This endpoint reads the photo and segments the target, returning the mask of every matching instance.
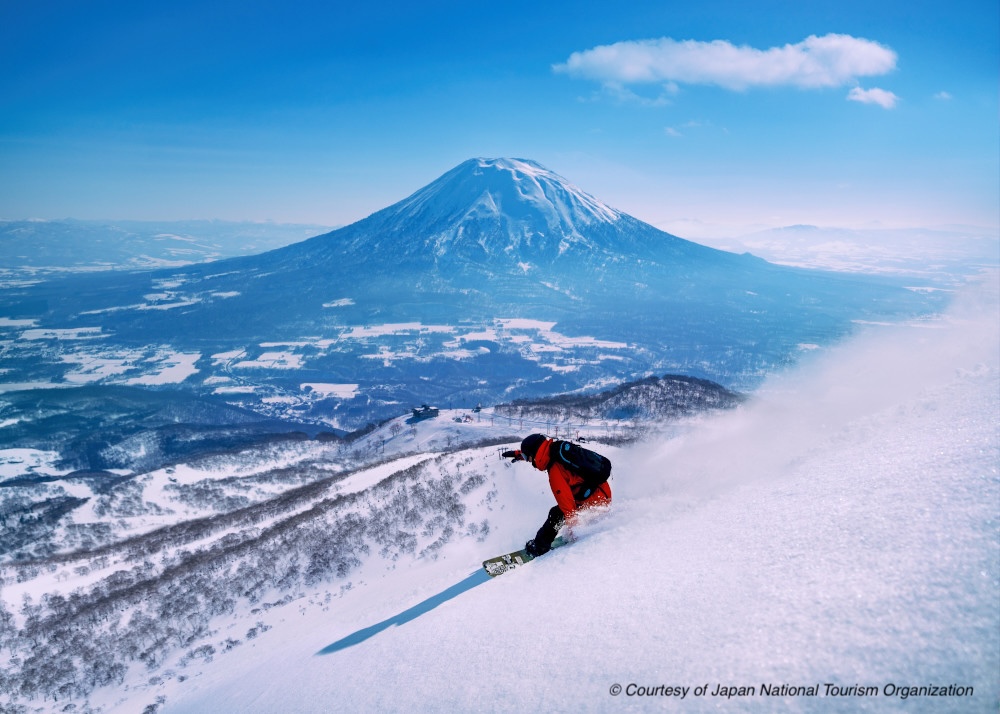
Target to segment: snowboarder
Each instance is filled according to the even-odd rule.
[[[565,458],[559,456],[560,447],[570,443],[557,441],[536,433],[524,438],[518,450],[504,452],[502,456],[515,462],[520,460],[529,461],[536,469],[548,472],[549,484],[557,504],[549,512],[547,518],[533,539],[526,542],[525,549],[533,558],[548,552],[561,526],[565,523],[572,526],[579,511],[593,507],[611,505],[611,489],[606,480],[610,472],[610,462],[605,457],[571,444],[567,448],[604,464],[603,474],[597,475],[598,469],[587,468],[590,464],[574,469]]]

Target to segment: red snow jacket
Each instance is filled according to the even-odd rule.
[[[550,487],[558,505],[566,518],[582,509],[600,505],[609,505],[612,497],[609,483],[605,482],[599,486],[586,499],[579,499],[585,489],[584,480],[559,462],[550,460],[550,450],[553,440],[547,439],[539,447],[532,462],[536,469],[548,472]]]

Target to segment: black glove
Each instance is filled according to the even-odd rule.
[[[522,455],[519,450],[509,450],[502,453],[502,458],[510,458],[512,461],[512,463],[520,460],[524,460]]]
[[[537,557],[542,555],[549,551],[551,547],[546,547],[542,544],[536,544],[535,538],[527,542],[524,549],[527,554],[533,557]]]

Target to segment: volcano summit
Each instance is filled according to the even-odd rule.
[[[715,250],[675,237],[611,207],[531,160],[472,158],[401,201],[347,227],[265,254],[153,272],[71,277],[5,290],[0,306],[0,329],[11,347],[2,358],[8,383],[24,388],[124,384],[191,391],[272,416],[321,421],[350,428],[430,402],[460,406],[596,389],[652,374],[677,373],[711,379],[738,390],[754,386],[769,370],[792,361],[803,348],[827,344],[848,332],[853,321],[908,317],[932,309],[931,298],[887,281],[776,266],[754,257]]]

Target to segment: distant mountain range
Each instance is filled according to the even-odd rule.
[[[713,239],[705,242],[713,246],[731,251],[749,252],[773,262],[807,268],[816,268],[859,273],[895,275],[949,286],[962,283],[982,269],[995,269],[1000,263],[1000,239],[995,228],[960,226],[936,228],[882,228],[858,229],[804,225],[795,225],[764,230],[735,238]]]
[[[67,219],[55,220],[0,221],[0,279],[12,273],[15,277],[42,272],[128,270],[152,269],[178,266],[264,252],[300,241],[327,230],[323,226],[287,224],[217,221],[89,221]]]
[[[267,253],[148,272],[69,276],[8,288],[0,299],[0,337],[9,347],[0,358],[6,390],[110,384],[185,390],[222,399],[266,416],[351,428],[401,413],[420,403],[462,406],[573,392],[585,393],[653,374],[675,373],[711,379],[733,389],[751,389],[769,372],[849,332],[856,321],[900,319],[926,313],[941,304],[941,298],[905,288],[899,281],[791,268],[702,246],[666,233],[610,207],[535,162],[517,159],[475,159],[466,161],[407,198],[349,226]]]

